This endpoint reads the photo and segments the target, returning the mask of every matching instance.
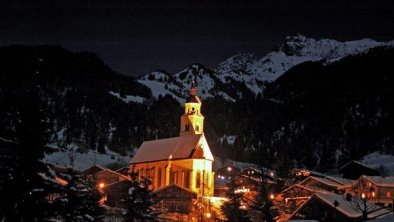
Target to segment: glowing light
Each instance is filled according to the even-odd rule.
[[[207,218],[210,218],[211,217],[211,213],[207,212],[206,215]]]
[[[244,187],[241,189],[237,189],[233,192],[236,193],[246,193],[250,191],[250,189]]]
[[[270,174],[272,178],[274,175],[274,173],[272,172]]]
[[[270,194],[270,196],[269,196],[272,201],[275,197],[274,194]]]
[[[232,171],[232,168],[231,167],[227,167],[227,171]]]
[[[99,186],[100,189],[104,188],[105,184],[104,183],[100,183]]]
[[[365,193],[362,193],[361,196],[362,199],[365,199],[366,197]]]

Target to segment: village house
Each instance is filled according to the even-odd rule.
[[[338,187],[350,184],[352,184],[353,180],[351,180],[340,178],[328,176],[322,177],[310,176],[298,183],[293,185],[279,193],[276,198],[280,200],[285,207],[286,212],[291,213],[306,202],[308,200],[317,192],[329,192],[338,193]]]
[[[184,112],[181,117],[180,126],[180,136],[176,137],[144,142],[137,151],[131,162],[130,170],[138,174],[138,179],[148,178],[152,183],[150,188],[160,196],[162,191],[168,189],[175,189],[181,187],[186,191],[194,192],[196,197],[211,197],[214,193],[214,180],[213,163],[214,159],[204,134],[204,117],[201,112],[201,101],[196,94],[196,87],[192,86],[190,93],[190,97],[186,100]]]
[[[372,219],[380,217],[386,215],[390,213],[389,211],[381,207],[368,202],[368,201],[361,199],[358,197],[347,197],[342,195],[338,195],[331,192],[323,191],[316,193],[310,198],[300,207],[296,211],[290,215],[289,220],[317,220],[323,222],[354,222],[363,221],[363,211],[365,210],[367,219]]]
[[[353,160],[343,165],[338,171],[344,175],[341,177],[346,178],[356,180],[361,176],[363,175],[372,176],[380,176],[380,172],[377,170],[369,167],[357,161]]]
[[[349,193],[355,196],[365,195],[368,200],[373,203],[377,204],[391,208],[393,207],[394,197],[394,177],[367,176],[363,175],[356,181],[350,186],[345,186],[339,187],[339,190],[343,191],[343,193]]]

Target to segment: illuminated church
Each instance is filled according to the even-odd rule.
[[[140,147],[132,160],[130,169],[138,174],[138,178],[145,177],[149,178],[152,182],[152,189],[156,191],[164,189],[167,187],[175,185],[200,196],[213,196],[214,188],[214,182],[213,163],[214,159],[204,135],[204,117],[201,113],[201,100],[196,94],[196,87],[192,86],[189,97],[185,103],[185,108],[180,123],[180,135],[177,137],[148,141],[144,142]]]

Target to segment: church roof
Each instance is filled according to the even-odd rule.
[[[184,136],[176,137],[157,140],[147,141],[143,143],[140,147],[132,160],[132,163],[150,162],[163,160],[174,159],[182,159],[191,158],[193,150],[200,146],[203,148],[204,155],[205,159],[214,160],[211,151],[210,151],[204,135],[186,135]]]
[[[198,96],[194,95],[192,95],[186,99],[186,103],[201,103],[201,101]]]

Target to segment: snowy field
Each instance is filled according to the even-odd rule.
[[[117,163],[121,165],[127,165],[131,160],[130,156],[122,156],[116,153],[109,150],[105,151],[108,153],[104,154],[98,153],[99,152],[89,150],[87,153],[75,153],[74,169],[81,171],[86,169],[90,167],[95,164],[102,166],[107,166],[108,164]],[[65,151],[59,151],[45,156],[44,161],[51,164],[62,167],[67,167],[71,166],[69,156],[69,152]]]

